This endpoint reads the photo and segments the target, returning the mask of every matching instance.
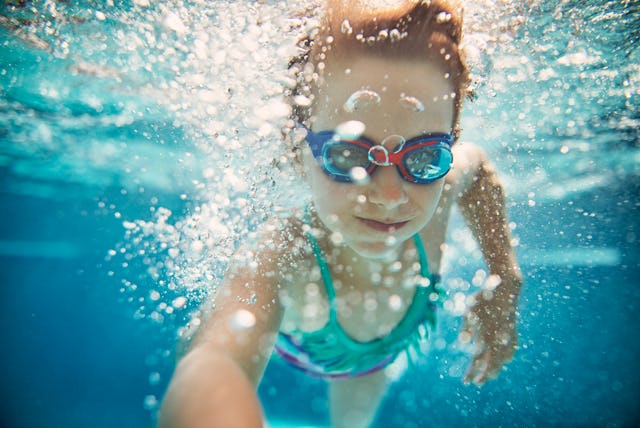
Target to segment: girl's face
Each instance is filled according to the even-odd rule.
[[[407,140],[421,134],[437,132],[447,133],[452,131],[453,112],[452,85],[442,68],[432,62],[387,60],[376,57],[359,57],[351,61],[334,60],[325,70],[318,91],[312,125],[312,131],[333,130],[347,121],[360,121],[365,127],[363,134],[380,145],[386,137],[385,147],[392,151],[399,142],[398,135]],[[415,184],[405,181],[399,174],[395,166],[378,167],[364,184],[335,182],[322,172],[307,146],[304,156],[305,169],[311,184],[314,204],[319,217],[331,234],[334,241],[342,242],[364,257],[372,259],[383,259],[395,254],[398,247],[422,229],[432,217],[439,200],[444,183],[443,179],[427,184]]]

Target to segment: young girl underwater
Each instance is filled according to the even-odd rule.
[[[472,144],[456,143],[461,105],[467,91],[468,75],[460,45],[462,23],[460,9],[445,0],[378,2],[379,6],[353,1],[328,1],[317,32],[301,44],[303,52],[290,66],[298,84],[288,94],[295,100],[312,100],[295,104],[288,141],[311,190],[311,202],[305,210],[271,220],[260,229],[258,241],[239,248],[217,292],[204,307],[208,315],[176,369],[164,399],[159,421],[160,427],[258,427],[264,423],[255,389],[274,350],[293,366],[328,380],[331,424],[336,427],[369,427],[390,383],[386,367],[425,338],[436,317],[435,308],[440,300],[438,277],[449,214],[456,203],[480,246],[491,275],[486,288],[468,299],[468,311],[459,341],[475,341],[477,351],[462,381],[479,385],[497,376],[504,364],[511,359],[516,345],[515,313],[522,280],[510,241],[502,187],[484,151]],[[247,328],[237,328],[239,317]]]

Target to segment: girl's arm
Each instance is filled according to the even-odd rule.
[[[268,233],[254,249],[242,249],[236,254],[222,285],[214,297],[204,304],[203,312],[210,312],[210,317],[203,322],[186,355],[177,366],[164,398],[159,418],[159,428],[234,427],[262,427],[261,409],[255,391],[272,351],[283,313],[279,300],[278,291],[281,275],[279,269],[281,253],[285,248],[272,233]]]
[[[256,428],[262,427],[262,411],[253,386],[238,364],[227,353],[207,344],[203,344],[196,347],[183,358],[177,367],[163,401],[159,416],[158,428],[204,428],[213,427]]]
[[[459,193],[458,204],[462,214],[479,244],[491,275],[487,281],[487,287],[475,296],[476,302],[469,310],[461,337],[463,341],[475,337],[478,350],[463,381],[480,385],[497,376],[505,362],[511,359],[517,344],[517,335],[515,323],[517,300],[521,288],[522,278],[511,242],[511,237],[505,207],[505,197],[502,185],[484,151],[475,145],[465,144],[463,154],[468,172]]]

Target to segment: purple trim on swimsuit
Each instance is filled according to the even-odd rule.
[[[328,379],[326,378],[337,379],[351,377],[359,377],[367,375],[382,369],[391,363],[395,359],[396,355],[389,355],[375,365],[364,371],[358,372],[327,373],[320,371],[322,367],[303,361],[295,355],[290,353],[276,345],[275,348],[276,352],[286,361],[296,368],[304,372],[313,377]],[[304,352],[303,348],[296,344],[292,336],[283,332],[279,333],[288,340],[286,341],[303,355],[308,355]]]

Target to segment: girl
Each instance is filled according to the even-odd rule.
[[[331,425],[349,427],[369,426],[389,384],[384,368],[424,338],[435,317],[434,307],[438,301],[438,274],[449,214],[456,202],[480,245],[491,275],[484,291],[470,299],[466,325],[459,336],[463,343],[475,338],[478,350],[463,380],[481,385],[498,374],[504,363],[511,359],[516,344],[515,311],[521,278],[510,242],[502,188],[484,152],[473,144],[454,145],[462,101],[466,91],[468,76],[460,46],[462,12],[444,0],[391,2],[376,7],[353,0],[327,3],[319,30],[302,44],[303,52],[291,65],[298,84],[289,93],[295,105],[289,142],[312,192],[308,208],[268,222],[260,231],[258,242],[239,249],[214,299],[205,306],[210,313],[175,372],[161,408],[161,427],[261,427],[262,419],[255,388],[274,349],[295,367],[328,379]]]

